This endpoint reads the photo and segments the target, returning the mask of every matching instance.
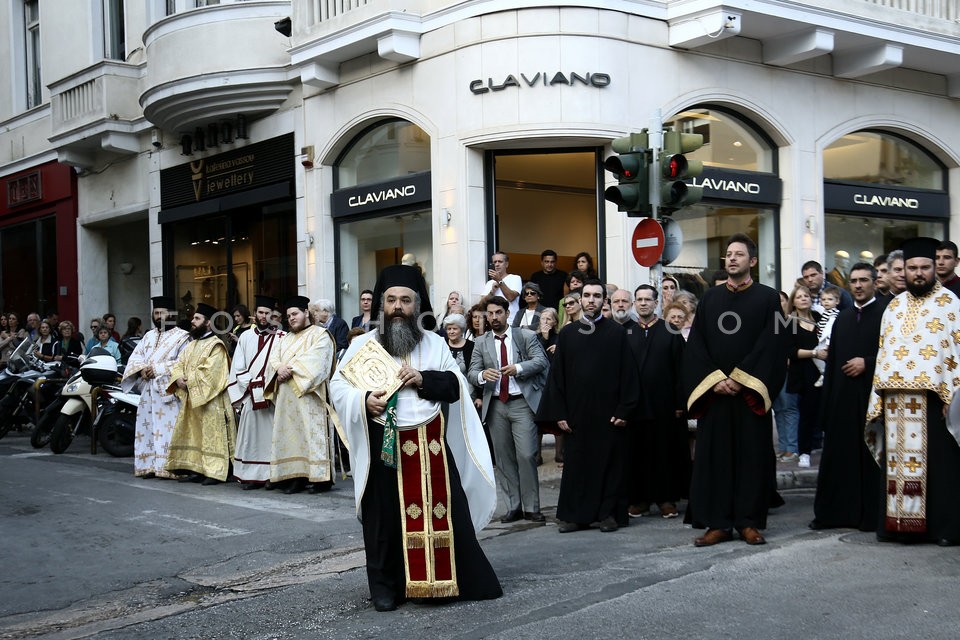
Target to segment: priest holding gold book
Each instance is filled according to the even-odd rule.
[[[435,323],[422,273],[412,266],[396,265],[383,269],[375,288],[371,317],[380,319],[379,328],[353,340],[330,384],[331,397],[347,434],[353,465],[356,505],[363,529],[369,587],[376,611],[391,611],[408,598],[492,599],[503,595],[499,581],[475,536],[489,521],[496,507],[497,497],[490,452],[465,379],[442,338],[431,331]]]

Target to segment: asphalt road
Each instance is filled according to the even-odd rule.
[[[436,606],[408,604],[391,613],[376,613],[368,599],[359,526],[354,516],[351,481],[340,482],[330,494],[289,496],[266,491],[244,492],[234,485],[208,487],[132,477],[132,460],[90,455],[83,438],[62,456],[32,450],[25,436],[12,434],[0,442],[0,532],[3,538],[0,584],[0,638],[241,638],[245,640],[303,638],[630,638],[956,638],[960,624],[960,549],[876,543],[874,535],[848,530],[810,532],[805,525],[811,517],[813,493],[810,489],[785,490],[787,504],[771,515],[765,547],[750,547],[738,541],[699,550],[691,545],[696,532],[676,520],[645,517],[612,534],[593,530],[561,535],[552,520],[545,526],[492,524],[481,534],[482,544],[504,586],[501,600]],[[550,462],[541,469],[545,513],[553,515],[560,473]]]

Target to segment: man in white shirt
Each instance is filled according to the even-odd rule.
[[[488,271],[489,279],[485,286],[480,303],[485,307],[488,300],[494,296],[501,296],[509,302],[509,313],[506,323],[508,327],[519,310],[520,298],[520,292],[523,286],[522,278],[518,275],[508,273],[509,257],[503,251],[492,254],[491,261],[491,267]]]

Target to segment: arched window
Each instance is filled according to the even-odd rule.
[[[356,136],[336,162],[336,189],[345,188],[385,181],[394,178],[430,170],[430,138],[420,127],[407,121],[392,120],[379,122]]]
[[[824,178],[828,180],[898,186],[925,189],[944,189],[944,171],[942,166],[924,149],[909,141],[893,134],[878,131],[862,130],[845,135],[827,147],[823,155]]]
[[[689,158],[702,161],[705,166],[744,171],[776,172],[776,155],[772,141],[760,134],[756,127],[730,111],[711,106],[687,108],[664,123],[665,128],[672,127],[676,131],[687,133],[697,133],[703,135],[704,145],[696,151],[687,155]]]

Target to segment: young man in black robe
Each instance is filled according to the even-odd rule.
[[[640,386],[640,399],[635,426],[630,432],[630,456],[633,461],[629,478],[630,517],[645,516],[650,504],[656,504],[663,518],[678,517],[677,502],[688,494],[690,478],[690,462],[686,420],[680,420],[684,413],[682,388],[680,384],[680,370],[684,341],[678,328],[670,326],[656,315],[657,291],[652,285],[643,284],[634,291],[638,322],[628,338],[637,363]]]
[[[814,509],[815,518],[809,525],[811,529],[842,527],[858,528],[863,531],[875,531],[880,506],[878,493],[881,481],[881,473],[864,442],[862,424],[867,411],[877,354],[881,321],[886,304],[875,296],[876,269],[867,263],[858,263],[851,268],[849,283],[855,306],[840,313],[834,322],[824,376],[824,446],[819,469]]]
[[[633,416],[639,394],[636,364],[627,340],[627,333],[618,323],[602,317],[601,309],[605,295],[604,285],[598,280],[588,278],[582,289],[583,318],[560,331],[557,348],[537,416],[537,423],[555,424],[565,435],[564,462],[557,511],[561,534],[587,528],[592,522],[599,522],[601,531],[610,532],[627,523],[626,469],[627,423]]]
[[[785,329],[778,291],[751,280],[751,269],[757,265],[757,246],[746,234],[735,234],[728,239],[725,260],[728,279],[725,285],[708,289],[699,305],[684,353],[682,370],[688,413],[699,420],[687,521],[699,528],[707,528],[705,535],[695,540],[695,546],[708,546],[732,539],[732,529],[736,528],[747,544],[764,544],[765,540],[759,529],[765,528],[768,508],[775,493],[775,461],[772,441],[771,400],[783,386],[786,370]]]

